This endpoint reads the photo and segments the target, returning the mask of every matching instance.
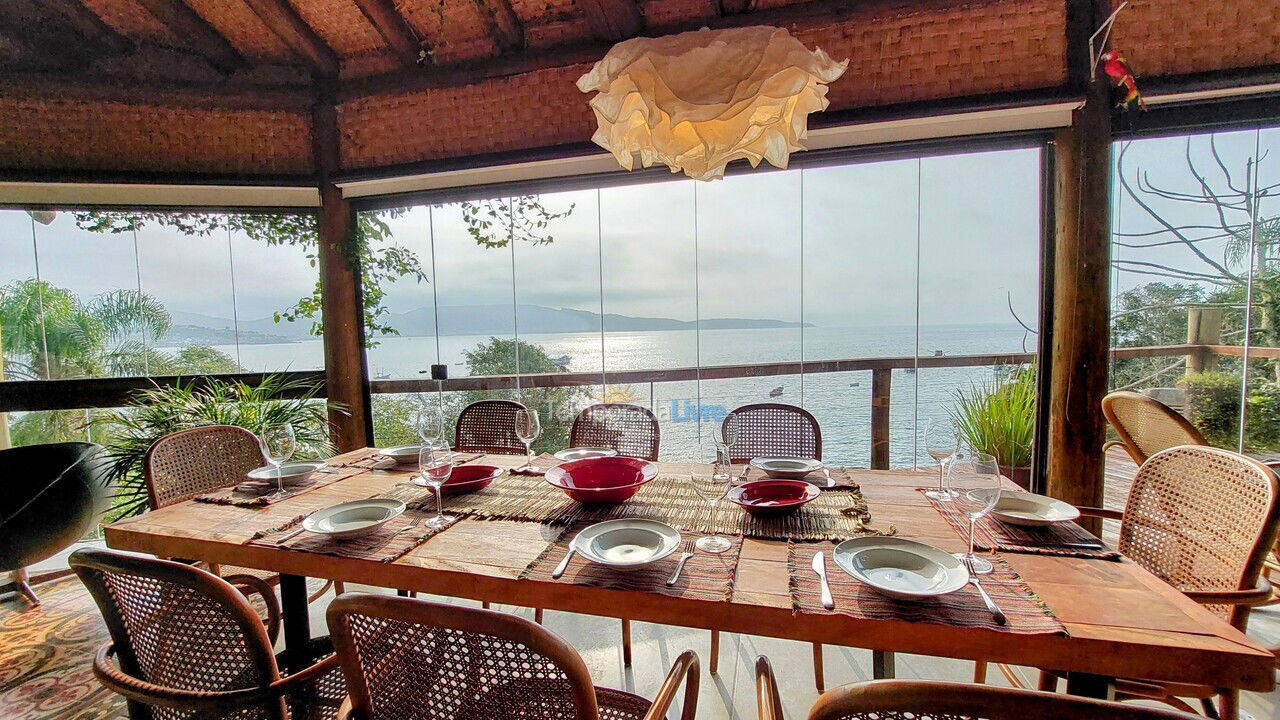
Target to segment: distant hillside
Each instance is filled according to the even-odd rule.
[[[506,335],[512,332],[513,320],[517,320],[521,334],[593,332],[601,329],[601,316],[594,312],[534,305],[517,305],[514,319],[511,305],[484,305],[480,306],[441,306],[439,310],[440,334],[447,336],[470,335]],[[173,312],[174,327],[165,338],[176,344],[230,344],[235,342],[234,323],[231,319],[184,312]],[[247,344],[294,342],[314,338],[309,334],[310,322],[277,323],[271,318],[239,321],[240,343]],[[608,332],[694,330],[695,322],[656,317],[638,317],[607,313],[603,317],[603,326]],[[430,336],[435,334],[435,314],[429,306],[402,313],[390,313],[383,318],[384,322],[400,331],[402,336]],[[766,319],[732,318],[709,318],[701,321],[702,329],[750,329],[799,327],[800,323]]]

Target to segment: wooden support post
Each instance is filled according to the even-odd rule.
[[[872,370],[871,401],[871,460],[870,465],[872,469],[888,469],[890,465],[889,445],[890,425],[890,400],[892,377],[892,370],[887,368]]]
[[[1187,345],[1221,345],[1221,329],[1223,317],[1223,309],[1219,307],[1190,306],[1188,312]],[[1217,354],[1207,349],[1200,349],[1188,354],[1186,373],[1214,372],[1217,368]]]
[[[1054,143],[1054,218],[1053,329],[1047,476],[1047,494],[1077,505],[1100,507],[1103,502],[1103,452],[1105,421],[1099,404],[1107,391],[1109,365],[1110,273],[1110,247],[1109,190],[1111,170],[1110,88],[1104,76],[1089,67],[1088,38],[1111,6],[1096,0],[1074,0],[1068,3],[1068,38],[1072,80],[1086,93],[1086,104],[1074,113],[1072,126],[1056,132]],[[1100,532],[1100,521],[1093,517],[1083,524],[1094,533]]]
[[[340,189],[330,182],[330,176],[338,167],[339,136],[335,108],[331,96],[323,96],[313,109],[313,137],[315,161],[320,183],[319,243],[318,254],[322,288],[321,293],[326,384],[329,402],[341,404],[343,411],[330,411],[331,437],[339,452],[348,452],[372,444],[372,427],[369,404],[367,371],[363,345],[363,304],[361,294],[359,268],[352,265],[347,248],[355,220],[349,202],[343,198]]]

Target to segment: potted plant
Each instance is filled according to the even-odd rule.
[[[976,383],[955,392],[955,405],[948,411],[960,435],[975,451],[988,454],[996,458],[1002,473],[1024,489],[1029,488],[1031,456],[1035,422],[1035,371],[1033,367],[1017,368],[1007,379]]]

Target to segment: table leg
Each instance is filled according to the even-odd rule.
[[[891,651],[885,651],[873,650],[873,660],[872,675],[873,679],[892,679],[896,677],[895,664],[895,653]]]
[[[309,656],[309,646],[311,638],[306,577],[281,573],[280,580],[281,609],[285,647],[285,655],[286,665],[290,672],[297,672],[309,666],[312,660]]]
[[[1067,674],[1066,693],[1072,695],[1109,700],[1115,700],[1115,687],[1114,678],[1108,676],[1077,672],[1069,672]]]

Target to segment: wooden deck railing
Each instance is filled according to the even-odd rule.
[[[369,389],[374,394],[460,391],[649,384],[704,380],[717,380],[860,371],[871,371],[871,467],[888,467],[892,375],[895,370],[973,367],[1024,364],[1035,360],[1034,352],[929,356],[906,356],[720,365],[661,369],[478,376],[436,381],[424,378],[372,380]],[[141,389],[185,383],[204,383],[210,379],[242,381],[251,384],[262,381],[263,373],[241,373],[192,377],[168,376],[0,382],[0,413],[114,407],[125,405],[132,394]],[[1242,347],[1211,344],[1179,344],[1173,345],[1112,349],[1112,359],[1172,356],[1242,356]],[[280,373],[289,378],[322,385],[326,376],[320,371]],[[1252,347],[1249,352],[1254,358],[1280,358],[1280,348]]]

